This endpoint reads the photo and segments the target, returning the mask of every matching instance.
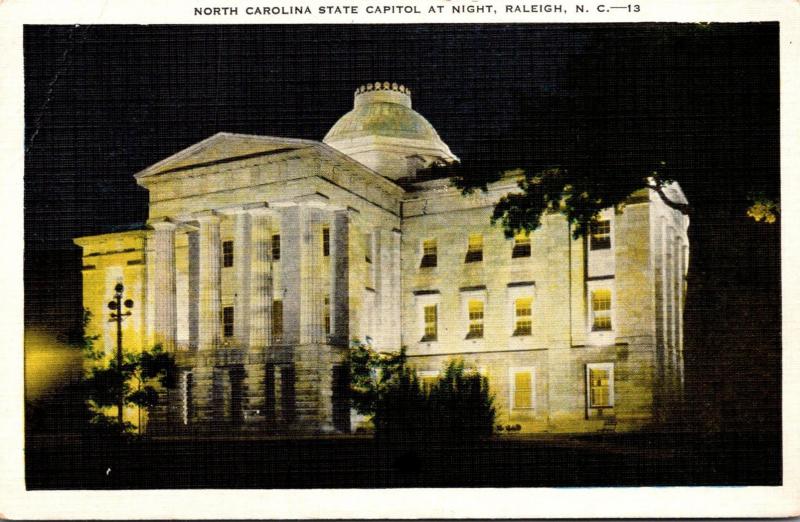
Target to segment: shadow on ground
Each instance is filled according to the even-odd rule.
[[[29,438],[26,450],[26,477],[28,489],[260,488],[511,487],[781,485],[781,450],[779,434],[644,434],[638,433],[561,437],[547,436],[492,439],[478,446],[452,446],[446,444],[402,447],[382,445],[367,437],[280,439],[133,440],[118,443],[80,438]]]

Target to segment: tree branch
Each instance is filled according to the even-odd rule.
[[[663,189],[663,184],[658,181],[654,181],[654,183],[648,183],[647,187],[657,193],[666,205],[680,212],[685,215],[690,215],[692,209],[690,205],[671,200],[666,194]]]

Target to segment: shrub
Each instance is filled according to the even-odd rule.
[[[456,442],[473,442],[490,437],[493,431],[495,416],[494,400],[489,391],[488,380],[474,371],[465,370],[463,360],[450,360],[439,379],[432,387],[427,397],[427,411],[426,428],[431,430],[434,437]]]
[[[376,430],[376,437],[382,441],[401,444],[418,441],[422,437],[426,427],[424,423],[427,406],[426,398],[421,389],[415,373],[402,362],[394,375],[388,376],[385,386],[376,401],[375,413],[373,419]],[[403,359],[405,354],[400,354]]]
[[[398,354],[377,354],[363,345],[355,345],[351,352],[351,363],[353,367],[353,381],[354,403],[359,412],[372,414],[377,438],[381,441],[400,445],[433,441],[453,443],[472,443],[491,436],[494,428],[495,410],[486,378],[473,371],[466,370],[462,360],[452,360],[447,363],[440,378],[426,395],[413,369],[409,369],[404,349]]]

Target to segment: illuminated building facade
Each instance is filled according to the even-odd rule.
[[[396,351],[404,345],[424,385],[451,359],[457,356],[489,379],[498,410],[498,425],[520,425],[523,431],[583,431],[607,428],[638,429],[664,420],[683,397],[682,313],[688,257],[687,218],[646,190],[632,194],[624,206],[604,211],[589,238],[574,239],[563,215],[547,215],[536,232],[508,239],[488,222],[495,202],[516,187],[516,174],[510,173],[483,193],[464,196],[445,179],[419,180],[417,170],[458,160],[428,122],[411,108],[410,90],[396,84],[375,83],[356,90],[354,108],[333,126],[322,142],[219,133],[136,174],[136,181],[150,192],[147,228],[76,239],[83,250],[84,306],[100,319],[117,282],[124,281],[129,296],[139,303],[124,326],[125,350],[143,350],[157,343],[174,352],[181,369],[180,383],[150,420],[149,430],[172,432],[209,429],[326,432],[350,430],[347,348],[352,339],[369,340],[377,350]],[[88,333],[99,335],[110,353],[114,346],[113,324],[94,320]],[[678,186],[667,189],[675,201],[685,200]]]

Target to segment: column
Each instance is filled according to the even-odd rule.
[[[379,260],[376,266],[376,291],[378,295],[378,325],[375,330],[378,335],[378,346],[384,349],[395,350],[400,348],[399,323],[400,306],[399,283],[400,268],[399,263],[400,230],[375,229],[375,236],[378,242],[376,256]]]
[[[654,393],[655,407],[661,419],[665,415],[667,379],[666,366],[666,317],[664,287],[665,266],[664,239],[664,217],[654,215],[651,230],[653,237],[652,243],[653,247],[655,300],[655,334],[656,346],[655,350],[656,364],[656,389]]]
[[[684,359],[684,316],[683,312],[685,306],[686,282],[685,280],[687,272],[688,254],[688,246],[682,242],[680,244],[679,284],[680,306],[680,324],[678,341],[680,360],[680,384],[681,396],[683,399],[685,386]]]
[[[281,379],[282,413],[287,419],[296,418],[296,428],[311,431],[332,429],[331,386],[331,371],[330,356],[325,345],[323,310],[324,292],[321,275],[322,237],[321,210],[307,205],[287,208],[281,234],[289,239],[290,247],[282,261],[284,276],[292,277],[292,266],[297,273],[294,280],[287,280],[284,301],[290,308],[299,311],[297,324],[285,323],[285,334],[297,339],[293,344],[293,365],[285,367]],[[288,315],[292,311],[285,313],[285,319],[291,319]]]
[[[662,312],[663,365],[664,369],[662,385],[665,396],[665,407],[669,407],[670,392],[671,368],[670,369],[671,357],[670,318],[669,295],[669,273],[670,269],[668,251],[669,242],[668,237],[668,230],[665,217],[661,215],[660,222],[660,250],[659,255],[661,262],[661,281],[659,282],[661,291],[661,299],[660,308]]]
[[[199,239],[197,230],[193,230],[187,233],[188,249],[188,301],[187,305],[188,321],[189,346],[191,350],[196,350],[198,345],[199,310],[199,262],[200,258],[199,247]]]
[[[331,335],[333,344],[347,345],[349,337],[349,217],[346,209],[333,212],[330,228],[330,301]]]
[[[248,348],[250,335],[249,326],[250,319],[251,265],[251,221],[249,213],[242,211],[235,214],[234,237],[234,267],[236,279],[236,290],[234,308],[234,335],[240,346],[244,349]]]
[[[681,268],[681,238],[675,235],[673,241],[673,290],[674,326],[673,344],[675,369],[674,384],[678,398],[681,394],[682,364],[681,342],[682,326],[683,313],[682,315],[682,300],[681,283],[683,278]]]
[[[375,295],[375,307],[372,317],[372,332],[375,344],[380,349],[388,349],[386,338],[386,322],[388,318],[385,315],[387,300],[386,290],[387,274],[388,251],[385,247],[386,232],[382,228],[374,227],[371,234],[372,240],[372,264]]]
[[[197,219],[200,225],[198,241],[199,258],[198,269],[199,280],[198,341],[198,355],[214,355],[220,336],[221,313],[220,280],[220,266],[221,262],[219,218],[213,211],[202,213]],[[193,370],[193,375],[196,386],[196,416],[198,423],[206,429],[212,429],[220,421],[219,417],[221,401],[219,372],[215,370],[213,358],[198,358],[197,364]]]
[[[667,335],[666,336],[667,340],[669,363],[669,374],[670,400],[674,402],[676,387],[675,387],[677,371],[676,364],[676,348],[675,327],[676,323],[675,294],[674,290],[675,284],[675,271],[673,251],[674,247],[674,229],[671,225],[666,228],[666,248],[665,246],[666,257],[665,268],[667,273],[666,280],[665,300],[668,313]],[[669,405],[674,409],[674,403]]]
[[[251,350],[259,350],[265,346],[272,344],[272,307],[273,299],[271,249],[271,218],[269,212],[265,207],[257,210],[250,210],[251,221],[250,228],[250,247],[251,251],[250,272],[250,344]]]
[[[274,377],[268,374],[275,371],[274,365],[268,362],[265,350],[267,346],[272,344],[272,304],[271,241],[271,222],[269,211],[266,207],[248,210],[250,217],[250,274],[249,333],[249,355],[245,370],[245,391],[247,399],[247,409],[260,412],[260,420],[274,421]]]
[[[220,231],[219,227],[220,219],[216,214],[210,212],[197,217],[200,224],[199,241],[199,254],[200,302],[198,336],[198,350],[202,352],[212,352],[217,346],[220,335],[221,312],[220,295]]]
[[[300,206],[300,236],[301,240],[300,251],[301,262],[300,315],[300,344],[322,343],[326,342],[326,335],[324,331],[324,289],[321,283],[322,231],[320,210],[306,206]]]
[[[401,337],[401,313],[402,308],[401,281],[401,244],[402,234],[399,229],[393,229],[391,236],[391,271],[389,275],[390,297],[389,319],[390,323],[388,343],[391,350],[395,350],[400,348],[402,344]]]
[[[283,300],[283,344],[290,345],[297,345],[300,341],[300,303],[301,271],[300,206],[291,206],[281,210],[281,279],[282,287],[277,298]]]
[[[166,351],[174,351],[177,329],[176,294],[175,267],[175,224],[168,219],[150,224],[154,229],[154,270],[155,274],[154,289],[154,330],[155,342],[161,344]]]

